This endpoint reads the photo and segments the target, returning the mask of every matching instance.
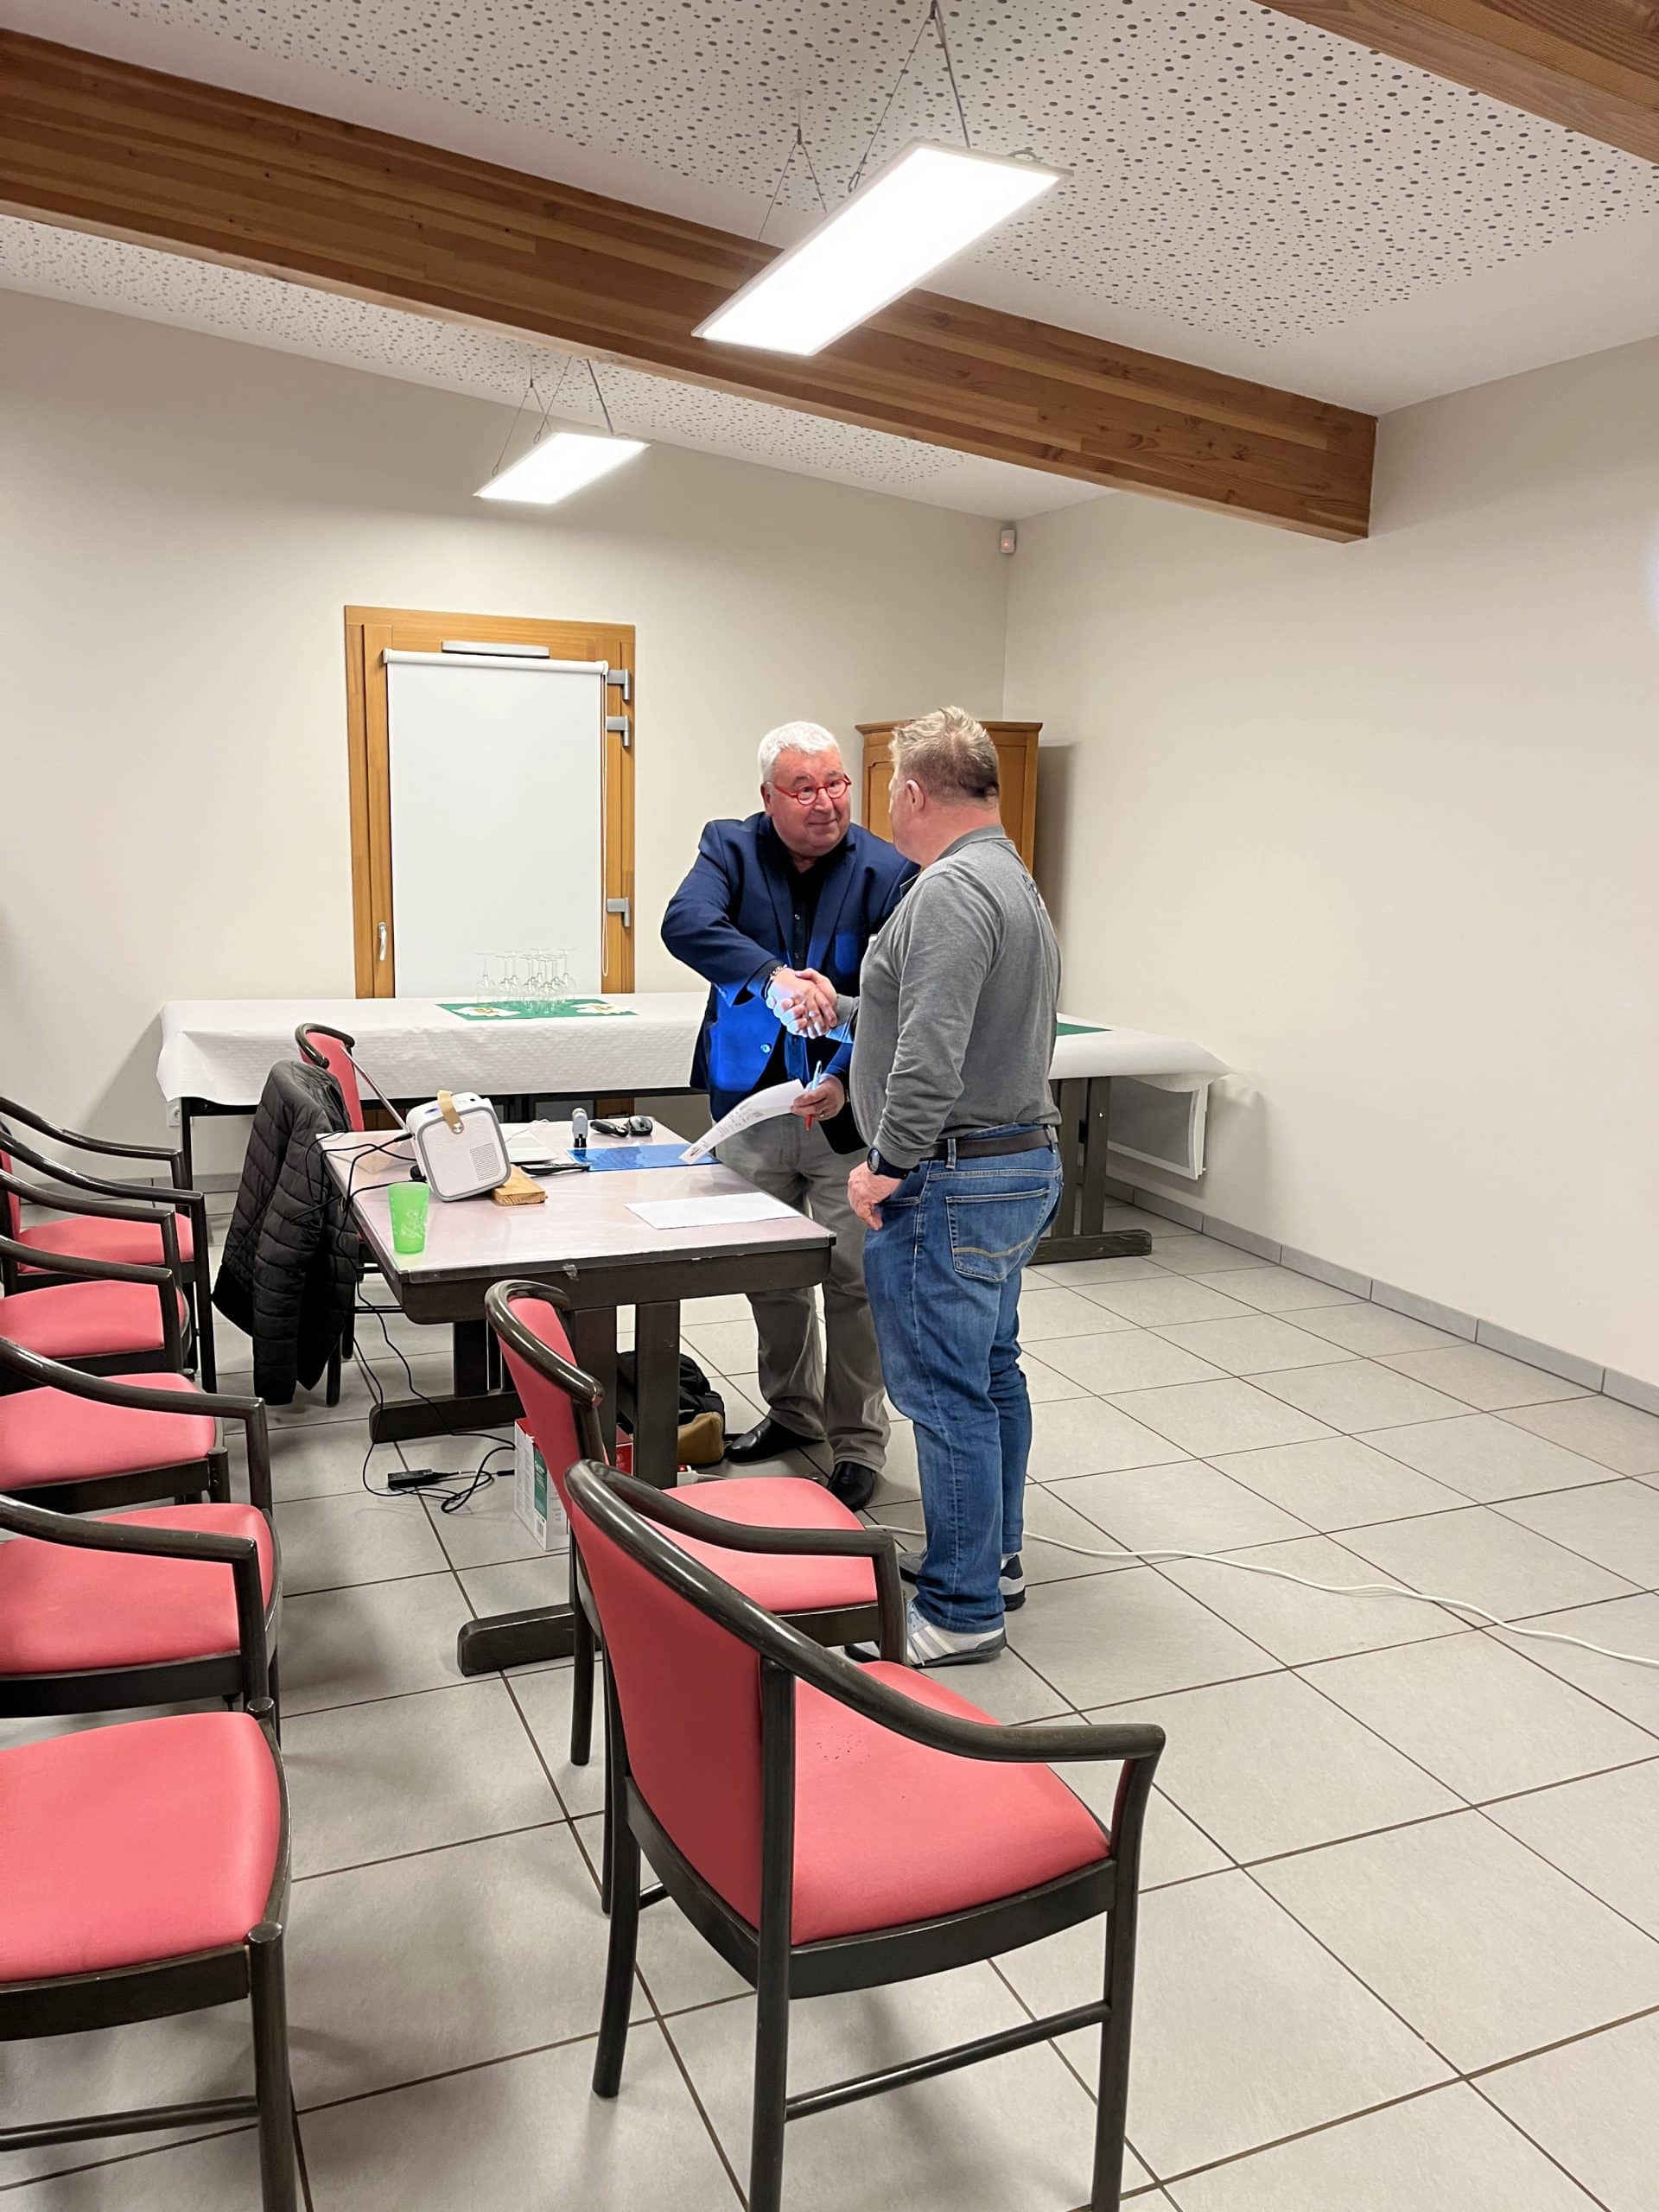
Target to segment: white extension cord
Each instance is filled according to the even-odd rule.
[[[1168,1559],[1207,1561],[1240,1571],[1264,1575],[1329,1594],[1385,1594],[1433,1604],[1460,1616],[1471,1615],[1482,1624],[1505,1630],[1516,1636],[1573,1646],[1599,1656],[1646,1668],[1659,1668],[1659,1658],[1612,1649],[1571,1635],[1530,1627],[1498,1617],[1470,1601],[1421,1592],[1401,1582],[1384,1581],[1345,1585],[1327,1584],[1225,1554],[1159,1548],[1146,1553],[1118,1547],[1092,1548],[1034,1535],[1031,1540],[1080,1556],[1130,1560],[1150,1566]],[[870,1524],[900,1537],[913,1538],[918,1532],[877,1522]]]

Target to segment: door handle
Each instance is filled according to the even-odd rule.
[[[386,923],[383,920],[377,925],[377,960],[384,963],[387,957],[388,947],[388,931]]]

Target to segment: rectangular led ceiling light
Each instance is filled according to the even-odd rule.
[[[549,505],[558,502],[607,474],[646,449],[645,441],[561,430],[540,441],[516,461],[494,475],[474,495],[481,498]]]
[[[856,190],[842,206],[751,280],[698,327],[696,335],[723,342],[809,356],[893,300],[1057,183],[1063,173],[1027,162],[925,144],[912,147]]]

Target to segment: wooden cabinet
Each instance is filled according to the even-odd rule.
[[[1027,869],[1034,869],[1039,722],[987,721],[982,725],[995,743],[999,757],[1001,818]],[[864,824],[886,838],[891,835],[888,794],[892,769],[892,734],[906,718],[857,726],[863,739],[861,817]]]

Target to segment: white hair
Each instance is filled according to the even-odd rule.
[[[762,784],[771,785],[778,760],[783,752],[792,749],[811,759],[832,751],[839,756],[839,742],[834,734],[819,724],[805,721],[792,721],[773,728],[764,736],[759,747],[759,769]]]

